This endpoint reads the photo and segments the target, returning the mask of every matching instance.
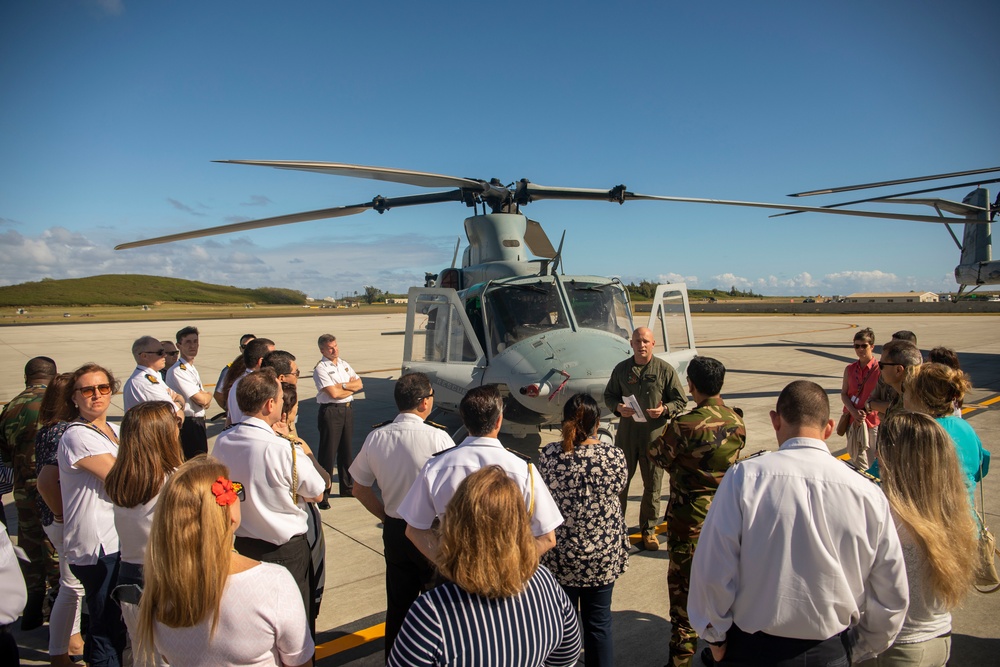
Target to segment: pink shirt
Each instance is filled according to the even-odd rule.
[[[859,409],[863,409],[873,391],[877,386],[880,373],[877,359],[873,357],[870,363],[863,367],[860,360],[849,365],[847,370],[848,392],[851,397],[859,396],[858,400],[854,403]],[[876,427],[879,423],[879,414],[871,410],[866,416],[866,423],[868,427]]]

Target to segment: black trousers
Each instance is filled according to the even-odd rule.
[[[180,438],[184,456],[186,461],[200,454],[207,454],[208,450],[208,443],[206,426],[204,417],[185,417],[180,433]]]
[[[727,645],[724,659],[718,664],[722,667],[848,667],[852,664],[846,631],[825,640],[809,640],[780,637],[760,632],[750,634],[743,631],[734,624],[726,634]]]
[[[434,575],[434,568],[405,535],[406,523],[403,519],[386,517],[383,527],[384,556],[386,563],[386,588],[387,604],[385,634],[385,655],[388,657],[395,639],[399,632],[411,603],[430,585]]]
[[[353,460],[352,442],[353,424],[353,416],[352,403],[332,403],[320,405],[318,416],[318,426],[320,441],[317,453],[317,459],[321,466],[332,476],[335,456],[340,495],[351,495],[353,481],[350,476],[349,468]]]
[[[305,612],[308,618],[311,607],[312,592],[310,584],[311,574],[311,553],[305,534],[293,536],[286,544],[278,545],[259,539],[236,536],[235,541],[235,548],[242,555],[259,561],[282,565],[291,573],[299,588],[303,603]],[[309,618],[311,629],[314,635],[313,621]]]

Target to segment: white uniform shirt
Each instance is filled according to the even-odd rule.
[[[436,453],[452,447],[454,443],[444,430],[426,424],[418,415],[411,413],[400,413],[391,423],[371,431],[350,468],[350,474],[356,483],[370,488],[376,481],[381,491],[386,514],[394,518],[401,518],[397,509],[425,463]]]
[[[883,651],[892,643],[903,622],[908,603],[907,580],[901,547],[885,496],[879,487],[832,456],[823,441],[807,438],[792,438],[783,443],[778,451],[738,463],[726,473],[711,504],[693,560],[688,610],[693,628],[708,641],[722,641],[733,622],[748,634],[760,631],[785,638],[825,640],[850,627],[856,629],[858,644],[854,651],[856,661]]]
[[[137,366],[133,373],[125,383],[122,391],[125,411],[140,403],[150,401],[165,401],[173,404],[173,400],[159,372],[147,367]]]
[[[421,471],[398,509],[399,514],[407,523],[415,528],[425,530],[431,528],[435,518],[443,514],[446,506],[463,480],[470,474],[488,465],[500,465],[522,490],[526,508],[530,506],[533,496],[534,510],[530,518],[532,533],[536,538],[551,531],[563,523],[563,518],[552,496],[537,470],[532,466],[533,484],[529,476],[528,463],[503,447],[498,439],[486,437],[468,437],[460,445],[445,453],[431,458]]]
[[[193,395],[205,391],[198,371],[192,363],[180,356],[178,361],[167,370],[166,382],[168,386],[183,397],[185,401],[184,410],[185,417],[205,417],[205,409],[190,400]]]
[[[20,617],[27,601],[27,591],[21,568],[5,525],[0,525],[0,625],[9,625]]]
[[[326,387],[340,385],[348,382],[357,375],[349,364],[340,357],[335,363],[323,357],[313,370],[313,377],[317,392],[316,400],[317,404],[339,403],[348,403],[354,400],[352,395],[341,399],[335,399],[322,389]]]
[[[64,519],[63,554],[69,564],[90,565],[96,564],[102,547],[106,555],[119,552],[119,541],[115,526],[113,505],[105,491],[103,481],[88,471],[76,466],[77,462],[86,457],[107,454],[117,457],[118,447],[110,438],[96,428],[80,422],[69,424],[61,439],[58,448],[58,462]],[[118,431],[117,425],[108,423],[117,437]]]
[[[119,538],[121,561],[141,565],[143,564],[154,514],[158,499],[158,494],[147,502],[131,508],[113,506],[115,527]]]
[[[245,419],[245,415],[240,409],[237,402],[236,394],[237,388],[241,380],[254,371],[248,369],[244,374],[233,383],[227,398],[227,416],[229,424],[236,424],[241,422]]]
[[[279,546],[294,537],[307,531],[307,514],[301,497],[314,497],[322,495],[325,483],[299,445],[295,445],[299,503],[292,500],[292,443],[276,435],[267,423],[255,417],[249,417],[218,435],[212,454],[230,469],[230,479],[243,483],[246,496],[241,508],[243,520],[235,535],[263,540]]]

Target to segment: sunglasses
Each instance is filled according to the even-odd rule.
[[[78,387],[76,390],[80,392],[83,397],[88,398],[92,398],[98,393],[103,396],[111,394],[112,389],[110,384],[99,384],[90,386]]]
[[[862,344],[855,344],[853,345],[854,349],[864,349],[869,347],[870,345],[866,343]]]
[[[139,354],[150,354],[158,356],[165,356],[165,351],[162,347],[158,350],[152,351],[144,351]]]
[[[880,370],[883,369],[888,366],[896,366],[905,367],[905,364],[900,363],[896,363],[886,362],[879,361],[878,364]]]
[[[430,393],[427,395],[419,397],[418,400],[428,399],[434,397],[434,390],[432,389]]]

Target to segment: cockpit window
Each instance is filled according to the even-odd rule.
[[[554,282],[539,281],[531,283],[516,283],[499,285],[488,290],[485,296],[486,311],[489,330],[489,337],[493,354],[497,354],[522,339],[552,330],[568,328],[569,323],[562,300]]]
[[[607,283],[581,282],[574,280],[563,284],[568,295],[577,321],[580,327],[602,330],[627,338],[631,335],[632,323],[629,309],[624,292],[620,285],[613,282]]]

